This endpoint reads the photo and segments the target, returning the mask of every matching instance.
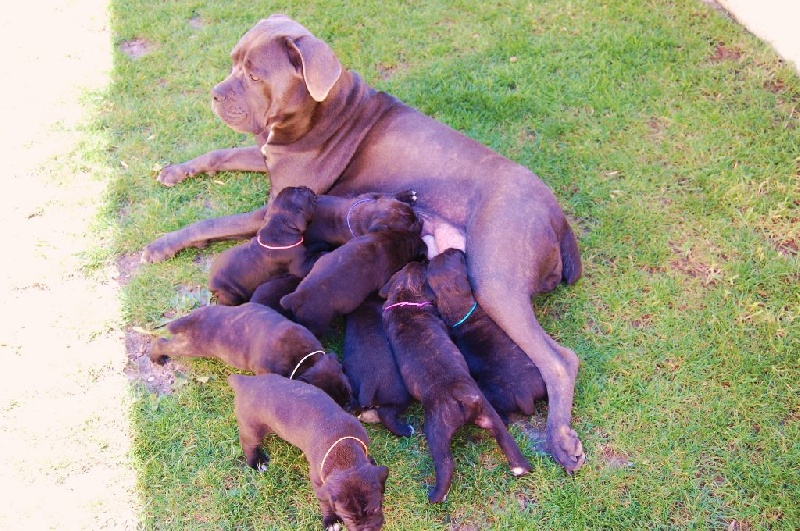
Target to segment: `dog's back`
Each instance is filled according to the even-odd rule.
[[[280,305],[293,313],[297,321],[303,324],[319,336],[326,334],[333,320],[338,317],[354,311],[369,295],[382,287],[394,273],[410,261],[422,258],[426,255],[426,247],[419,235],[411,232],[386,230],[368,233],[351,240],[344,245],[319,258],[310,272],[292,293],[283,297]]]

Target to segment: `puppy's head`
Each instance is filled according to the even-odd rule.
[[[379,296],[387,300],[387,304],[398,302],[432,302],[434,297],[433,293],[426,281],[426,265],[420,262],[410,262],[394,274],[387,283],[383,286],[379,292]]]
[[[214,88],[212,106],[216,114],[235,131],[254,134],[270,141],[285,143],[294,141],[308,131],[315,105],[324,101],[342,73],[342,66],[331,49],[322,41],[313,36],[305,27],[283,15],[274,15],[260,21],[243,36],[231,52],[232,66],[230,74]]]
[[[335,354],[331,353],[326,354],[318,357],[312,366],[300,375],[297,379],[315,386],[323,390],[337,402],[341,407],[350,412],[354,411],[356,405],[354,399],[351,385],[348,378],[344,374],[342,366]]]
[[[317,196],[312,190],[304,186],[298,187],[288,187],[281,190],[269,205],[264,217],[264,222],[257,234],[258,241],[275,247],[290,246],[298,242],[306,229],[316,206]]]
[[[437,305],[447,306],[451,302],[460,302],[467,301],[471,304],[474,300],[471,284],[467,275],[466,256],[462,250],[450,248],[430,259],[427,271],[427,282],[435,294]]]
[[[326,482],[320,489],[318,494],[329,502],[334,509],[335,514],[343,521],[347,530],[371,531],[380,529],[384,521],[382,506],[386,480],[388,476],[388,468],[384,466],[377,466],[373,464],[366,464],[354,468],[348,469],[327,478]]]
[[[171,337],[160,337],[152,344],[149,357],[153,363],[163,365],[170,356],[182,356],[194,350],[199,341],[203,342],[199,337],[204,329],[203,324],[211,306],[202,306],[194,310],[187,315],[169,322],[165,328]]]
[[[418,234],[422,231],[422,223],[417,217],[409,202],[397,199],[393,195],[377,194],[364,194],[371,200],[363,202],[354,211],[352,217],[356,220],[364,220],[367,231],[371,232],[385,230],[393,230],[406,231]]]

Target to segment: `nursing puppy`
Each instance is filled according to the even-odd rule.
[[[327,334],[334,319],[354,311],[371,293],[376,292],[387,282],[392,275],[410,261],[422,259],[426,256],[426,247],[418,233],[394,230],[385,230],[366,234],[354,238],[342,246],[319,258],[310,272],[299,285],[295,291],[281,299],[281,306],[293,313],[296,321],[307,327],[318,337]]]
[[[284,296],[294,291],[302,280],[302,278],[292,275],[287,275],[271,279],[258,286],[250,298],[250,302],[260,304],[272,308],[288,318],[293,318],[292,313],[280,306],[280,299]]]
[[[383,300],[373,294],[354,311],[346,316],[342,365],[353,389],[354,399],[362,412],[359,418],[366,421],[376,414],[381,423],[392,433],[398,436],[408,437],[413,434],[413,428],[398,418],[408,409],[412,400],[402,379],[383,328],[382,317]]]
[[[514,475],[521,475],[530,471],[531,467],[498,415],[483,395],[469,372],[463,357],[449,337],[447,328],[439,317],[433,304],[433,293],[425,282],[425,266],[420,263],[410,263],[392,277],[381,291],[381,296],[387,299],[384,307],[383,322],[402,377],[410,394],[422,403],[425,414],[424,430],[433,459],[435,472],[435,485],[428,495],[429,501],[435,503],[445,499],[451,483],[454,466],[450,446],[453,435],[463,424],[472,423],[491,432],[507,459]]]
[[[385,466],[377,466],[368,453],[369,438],[365,430],[356,418],[342,410],[336,403],[318,389],[303,382],[292,381],[277,375],[270,374],[259,376],[232,375],[227,379],[235,394],[235,412],[239,429],[239,438],[248,466],[258,470],[264,470],[269,459],[259,447],[266,434],[272,433],[302,450],[309,464],[309,474],[313,490],[320,507],[325,529],[331,531],[340,529],[340,523],[344,523],[348,531],[370,531],[380,529],[383,524],[382,502],[388,470]]]
[[[152,346],[150,358],[154,363],[163,364],[171,356],[216,358],[238,369],[250,371],[256,374],[274,373],[309,383],[325,391],[342,407],[352,407],[352,390],[337,358],[333,353],[326,353],[318,340],[306,329],[267,307],[253,303],[247,303],[234,307],[213,305],[197,308],[184,317],[174,320],[166,326],[172,338],[160,338]]]
[[[419,233],[422,227],[411,206],[416,202],[416,195],[412,190],[395,194],[366,193],[349,198],[326,195],[318,196],[315,210],[306,232],[306,242],[324,242],[334,245],[342,245],[351,239],[369,232],[384,230],[402,230]]]
[[[427,271],[427,281],[435,295],[435,304],[442,319],[448,326],[452,337],[465,359],[470,372],[488,400],[507,425],[511,413],[520,413],[529,416],[533,414],[535,401],[545,399],[547,395],[545,384],[538,369],[521,349],[491,319],[475,301],[467,274],[466,256],[461,250],[451,248],[431,259]]]
[[[265,212],[264,221],[256,236],[249,241],[226,250],[214,260],[209,276],[209,289],[215,296],[218,304],[231,306],[241,304],[248,301],[257,287],[270,279],[289,274],[300,278],[308,274],[318,254],[311,254],[304,240],[304,234],[315,208],[318,197],[307,187],[290,187],[282,190],[269,205]]]

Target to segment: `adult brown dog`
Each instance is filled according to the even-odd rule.
[[[358,75],[343,68],[331,49],[298,23],[282,15],[274,15],[259,22],[243,36],[231,53],[233,65],[229,76],[214,88],[212,105],[216,114],[234,130],[255,134],[257,146],[218,150],[163,169],[158,180],[168,187],[196,174],[238,170],[269,172],[272,197],[286,186],[306,185],[319,194],[350,196],[368,192],[395,193],[411,189],[417,193],[416,213],[423,221],[423,232],[431,256],[451,246],[467,251],[470,278],[479,304],[538,367],[547,386],[549,406],[546,432],[550,452],[570,472],[584,463],[582,444],[570,426],[578,359],[573,351],[556,343],[539,325],[532,308],[531,295],[553,289],[562,280],[570,285],[579,279],[582,268],[576,239],[552,191],[529,170],[393,98],[366,85]],[[146,246],[143,261],[160,261],[187,247],[207,245],[209,241],[229,237],[252,237],[261,220],[257,212],[207,220],[166,235]]]
[[[385,466],[377,466],[368,453],[369,438],[365,430],[356,418],[342,410],[331,398],[313,386],[276,375],[270,374],[258,376],[231,375],[227,380],[235,393],[235,412],[239,429],[239,438],[248,466],[258,470],[264,470],[269,459],[259,447],[266,434],[273,433],[302,450],[309,464],[309,476],[323,516],[323,526],[330,531],[341,529],[339,523],[343,522],[348,530],[373,531],[381,528],[384,520],[382,509],[384,491],[388,470]]]

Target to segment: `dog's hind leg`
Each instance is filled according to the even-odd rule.
[[[450,419],[450,424],[441,418],[441,412],[430,412],[426,409],[424,430],[434,464],[435,484],[428,494],[429,503],[439,503],[445,501],[451,484],[454,467],[454,462],[450,447],[451,440],[455,432],[462,424],[451,425],[458,419]]]
[[[399,419],[397,406],[389,405],[391,406],[379,406],[377,409],[377,413],[381,423],[393,434],[400,437],[410,437],[414,432],[413,427],[409,424],[403,422]]]
[[[581,443],[576,434],[570,427],[574,390],[579,360],[573,351],[558,344],[547,335],[538,322],[534,314],[530,296],[538,291],[545,278],[560,270],[560,247],[558,239],[547,219],[548,211],[531,212],[530,206],[502,204],[488,207],[475,215],[474,220],[491,220],[491,225],[473,222],[466,251],[469,275],[477,301],[488,314],[526,354],[540,371],[547,389],[549,409],[547,423],[547,438],[549,449],[556,461],[571,473],[583,464],[585,457]],[[497,231],[496,226],[514,227],[513,236],[522,242],[516,245],[508,240],[506,231]],[[521,217],[518,212],[528,212],[527,216]]]
[[[482,410],[473,423],[490,432],[503,452],[507,459],[513,475],[518,476],[528,473],[531,469],[531,465],[523,455],[520,449],[507,429],[505,424],[498,414],[485,399],[480,406]]]

